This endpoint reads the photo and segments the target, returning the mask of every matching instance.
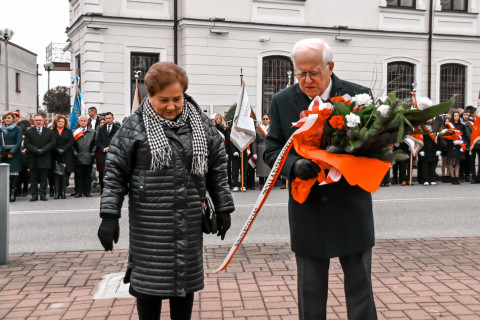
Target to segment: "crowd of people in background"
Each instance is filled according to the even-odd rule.
[[[398,161],[392,165],[392,179],[389,171],[385,177],[382,186],[388,186],[392,184],[410,185],[414,181],[410,177],[410,163],[417,168],[417,182],[426,186],[434,185],[439,181],[456,185],[466,182],[473,184],[480,183],[480,142],[475,143],[470,149],[470,143],[476,115],[476,108],[469,106],[465,108],[452,109],[446,114],[438,116],[431,120],[422,128],[423,146],[415,158]],[[407,154],[411,154],[407,143],[403,142],[393,148],[400,149]],[[445,131],[455,132],[455,138],[449,138]],[[438,165],[440,173],[436,171]]]
[[[78,198],[92,196],[91,190],[100,184],[100,195],[104,189],[105,163],[111,140],[120,127],[120,123],[115,121],[113,114],[109,111],[98,115],[96,107],[90,107],[87,115],[82,115],[78,120],[79,128],[73,131],[69,128],[69,122],[66,116],[58,114],[48,123],[42,114],[35,115],[31,121],[21,118],[19,111],[6,112],[2,117],[0,151],[0,163],[10,163],[10,201],[15,201],[17,196],[25,197],[30,189],[31,201],[47,201],[47,188],[50,196],[56,199],[65,199],[71,176],[74,172],[74,192],[69,195]],[[454,109],[429,121],[422,129],[423,139],[423,147],[412,161],[408,159],[395,162],[383,181],[381,186],[388,186],[394,184],[409,185],[414,183],[410,176],[410,163],[416,170],[416,182],[425,186],[434,185],[439,181],[457,185],[463,182],[480,183],[480,141],[470,149],[470,142],[476,111],[475,107],[469,106],[465,108]],[[212,121],[223,140],[228,159],[228,183],[233,192],[255,190],[256,186],[262,189],[271,170],[263,159],[265,138],[269,131],[270,121],[268,114],[264,114],[256,126],[256,138],[243,152],[243,169],[241,152],[230,140],[230,128],[221,114],[213,114]],[[443,130],[456,129],[460,134],[462,142],[446,139],[442,134]],[[410,154],[407,144],[403,142],[393,147]],[[280,188],[285,189],[287,185],[287,178],[282,176],[280,180]]]
[[[55,115],[51,121],[47,121],[43,114],[36,114],[30,121],[22,118],[19,111],[9,111],[2,115],[0,151],[0,163],[10,163],[10,202],[16,201],[17,196],[25,197],[30,192],[30,201],[48,201],[47,191],[49,188],[49,196],[55,199],[66,199],[66,189],[70,183],[70,177],[74,172],[74,192],[70,195],[76,198],[92,196],[91,191],[97,184],[97,171],[100,188],[100,195],[103,191],[103,178],[105,174],[105,162],[111,140],[120,126],[119,122],[115,122],[113,114],[109,112],[98,114],[96,107],[90,107],[87,115],[81,115],[78,120],[78,128],[70,129],[67,117],[61,114]]]

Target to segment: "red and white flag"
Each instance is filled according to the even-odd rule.
[[[474,124],[472,127],[472,130],[470,144],[470,152],[472,152],[473,146],[478,142],[480,142],[480,109],[477,108]]]
[[[75,130],[74,129],[73,135],[75,140],[77,140],[81,137],[84,136],[84,135],[82,127],[80,127]]]
[[[131,111],[131,113],[133,113],[137,110],[141,103],[141,97],[139,88],[138,83],[136,85],[134,98],[133,101]]]

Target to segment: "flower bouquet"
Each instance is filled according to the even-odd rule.
[[[342,97],[335,97],[331,99],[331,103],[321,103],[319,97],[314,98],[308,110],[303,111],[298,122],[293,125],[299,127],[293,137],[294,147],[298,154],[305,158],[312,159],[322,170],[316,179],[306,181],[296,178],[292,183],[292,194],[297,201],[301,203],[306,200],[310,189],[317,180],[321,184],[337,182],[343,175],[350,185],[357,185],[367,191],[372,192],[377,190],[385,174],[393,161],[409,157],[400,151],[394,151],[392,147],[394,143],[399,143],[417,127],[425,124],[431,118],[448,110],[454,102],[453,98],[446,102],[434,106],[428,105],[422,109],[411,107],[411,102],[400,100],[396,97],[396,92],[392,92],[385,97],[378,99],[375,103],[369,94],[360,94],[353,97],[346,95]]]
[[[324,132],[325,150],[332,153],[342,153],[368,157],[392,162],[407,157],[400,151],[394,152],[390,145],[401,142],[406,135],[413,133],[416,127],[423,125],[430,119],[437,115],[442,113],[450,108],[454,101],[453,99],[443,103],[421,109],[411,108],[411,102],[397,99],[395,91],[380,99],[374,103],[368,94],[359,94],[347,101],[344,97],[331,98],[334,104],[332,111],[332,116],[329,120]]]

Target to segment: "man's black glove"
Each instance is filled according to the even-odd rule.
[[[118,218],[108,217],[104,217],[102,221],[98,230],[98,237],[101,243],[105,250],[105,251],[109,251],[113,250],[113,242],[117,243],[119,238],[119,234],[120,230]]]
[[[221,236],[221,240],[224,240],[226,232],[228,231],[231,225],[231,218],[230,213],[226,214],[218,214],[216,215],[217,229],[218,229],[217,236]]]
[[[302,180],[307,180],[316,177],[321,170],[321,168],[311,160],[309,159],[301,158],[296,161],[293,165],[292,170],[292,175],[301,179]]]

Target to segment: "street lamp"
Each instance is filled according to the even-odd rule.
[[[44,64],[45,71],[46,70],[48,73],[48,91],[50,88],[50,72],[54,67],[54,66],[53,62],[50,61]]]
[[[8,44],[8,40],[11,39],[14,33],[12,29],[7,28],[3,28],[5,29],[0,29],[0,37],[4,39],[5,41],[5,110],[3,111],[7,111],[9,107],[9,100],[8,81],[8,53],[7,48]]]

